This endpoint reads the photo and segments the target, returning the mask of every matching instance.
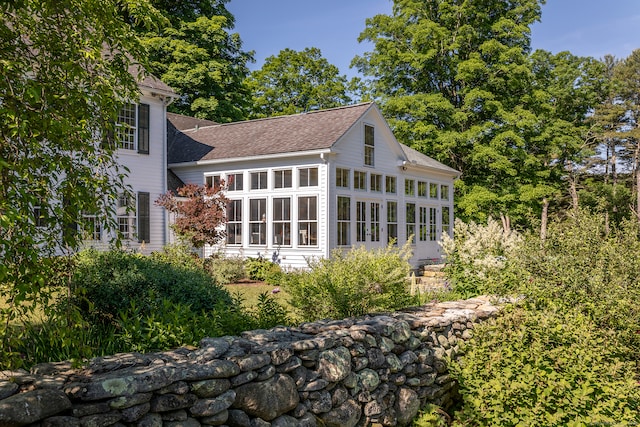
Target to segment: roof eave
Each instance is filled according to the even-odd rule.
[[[269,160],[283,158],[303,157],[317,155],[328,154],[332,151],[328,148],[326,149],[319,149],[313,150],[282,153],[277,153],[265,155],[228,158],[205,160],[201,160],[189,162],[175,163],[169,164],[169,168],[173,168],[175,167],[179,168],[197,166],[215,165],[218,164],[243,162],[259,160]]]

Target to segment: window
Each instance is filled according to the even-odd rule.
[[[350,188],[350,183],[349,177],[350,179],[350,173],[349,169],[336,168],[336,186],[342,188]]]
[[[418,181],[417,186],[417,193],[418,197],[427,197],[427,183],[423,181]]]
[[[440,191],[441,190],[440,196],[442,200],[449,200],[449,186],[447,185],[441,185]]]
[[[138,222],[137,226],[138,240],[141,243],[150,243],[150,194],[147,192],[138,192],[138,207],[137,211],[138,215]]]
[[[378,174],[370,174],[370,190],[373,192],[382,192],[382,176]]]
[[[133,239],[135,232],[135,225],[136,221],[135,212],[135,206],[134,199],[126,193],[119,194],[116,211],[118,226],[118,230],[122,238],[129,240]]]
[[[255,245],[266,245],[266,199],[250,199],[250,244]]]
[[[392,176],[386,176],[385,179],[385,185],[386,193],[392,194],[396,194],[396,177]]]
[[[429,240],[432,241],[436,241],[437,237],[437,213],[436,208],[432,207],[430,208],[429,209]]]
[[[367,166],[374,166],[374,126],[365,125],[364,129],[365,131],[364,138],[365,142],[364,147],[364,164]]]
[[[252,172],[251,175],[251,188],[252,190],[261,189],[267,189],[267,172],[265,171],[263,172]]]
[[[372,202],[370,205],[370,224],[371,242],[380,242],[380,203]]]
[[[119,148],[130,150],[135,150],[136,130],[136,109],[135,104],[127,103],[120,109],[117,120],[116,127],[116,134],[118,138]]]
[[[38,205],[34,206],[33,211],[34,223],[36,227],[45,227],[47,224],[47,209],[42,207],[42,200],[43,199],[39,198],[40,201]]]
[[[292,170],[288,169],[289,170],[280,170],[274,171],[274,188],[292,188]]]
[[[408,196],[414,196],[415,194],[415,181],[411,179],[405,179],[405,195]]]
[[[427,207],[421,206],[419,208],[419,233],[418,237],[419,241],[427,241],[428,237],[428,226]]]
[[[149,154],[149,116],[150,108],[148,104],[139,104],[136,108],[136,104],[126,103],[120,110],[117,118],[116,127],[116,133],[118,137],[119,148],[130,150],[137,150],[141,154]]]
[[[309,187],[318,185],[318,167],[312,168],[303,168],[299,169],[299,187]]]
[[[437,199],[438,197],[438,184],[436,183],[430,183],[429,188],[429,197],[432,199]]]
[[[413,241],[415,244],[416,218],[416,205],[413,203],[406,203],[406,236],[408,241],[413,235]]]
[[[358,190],[362,190],[366,191],[367,187],[367,172],[355,171],[354,174],[354,189]]]
[[[298,245],[303,246],[313,246],[317,245],[317,196],[310,196],[308,197],[298,197],[298,222],[299,238]]]
[[[366,202],[358,201],[356,204],[356,242],[366,242]]]
[[[84,230],[83,239],[88,240],[93,240],[97,241],[101,240],[102,230],[102,226],[97,215],[88,213],[83,213],[83,224]]]
[[[340,246],[345,246],[350,245],[350,198],[348,197],[339,196],[337,206],[337,244]]]
[[[388,243],[394,242],[394,244],[397,244],[397,202],[393,201],[387,201],[387,221],[388,239]]]
[[[229,191],[242,191],[243,189],[243,174],[241,173],[234,173],[236,174],[231,174],[227,175],[227,181],[226,183],[228,192]]]
[[[450,209],[448,206],[443,206],[442,209],[442,233],[445,234],[451,234]]]
[[[210,187],[219,188],[221,183],[221,176],[219,175],[208,175],[206,176],[205,177],[205,185],[206,187]]]
[[[283,245],[287,246],[291,245],[291,202],[290,198],[273,198],[273,221],[274,245]]]
[[[230,245],[238,245],[242,244],[242,200],[230,200],[227,206],[227,211],[226,215],[227,219],[227,229],[226,242]]]

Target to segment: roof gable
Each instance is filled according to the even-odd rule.
[[[374,103],[363,103],[354,105],[293,115],[216,125],[169,133],[169,163],[222,160],[232,158],[243,158],[268,155],[328,149],[332,147]],[[183,151],[188,151],[191,155],[184,155]]]

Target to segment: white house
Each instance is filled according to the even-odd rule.
[[[354,105],[293,115],[225,124],[216,124],[169,114],[168,149],[168,167],[175,182],[211,184],[223,178],[227,185],[226,196],[230,199],[226,243],[219,248],[205,248],[205,256],[222,249],[226,254],[248,257],[265,256],[289,267],[306,267],[308,258],[328,257],[333,249],[363,245],[368,248],[380,247],[395,239],[401,246],[413,235],[414,256],[411,263],[417,265],[427,260],[440,258],[438,242],[442,233],[452,233],[453,213],[453,183],[459,172],[398,142],[375,103]]]
[[[132,189],[131,198],[121,194],[117,203],[117,218],[119,230],[125,238],[124,245],[147,253],[160,249],[168,243],[169,227],[166,213],[163,208],[155,206],[154,202],[159,196],[167,191],[167,118],[166,107],[178,96],[169,86],[152,76],[147,76],[139,83],[140,97],[137,103],[127,103],[119,113],[116,125],[120,145],[116,154],[118,163],[129,170],[125,183]],[[111,237],[107,234],[98,220],[90,222],[94,228],[84,231],[84,247],[106,248]],[[138,74],[132,69],[133,75]]]

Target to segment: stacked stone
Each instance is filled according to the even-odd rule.
[[[257,427],[262,426],[307,426],[408,425],[426,402],[447,408],[456,398],[456,384],[448,374],[447,361],[460,355],[460,341],[468,339],[474,323],[495,315],[498,309],[484,297],[464,301],[430,304],[393,313],[386,313],[342,320],[307,323],[295,328],[278,328],[246,332],[240,337],[204,338],[197,349],[182,348],[172,351],[148,354],[131,353],[93,359],[85,369],[73,369],[69,363],[41,364],[26,372],[0,372],[0,426],[160,426],[180,427],[203,426]]]

